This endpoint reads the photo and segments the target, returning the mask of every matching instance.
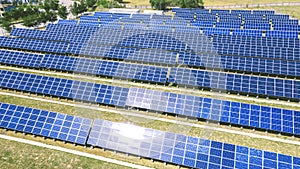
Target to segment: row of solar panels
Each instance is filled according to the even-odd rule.
[[[138,156],[157,160],[182,166],[196,168],[274,168],[289,168],[298,169],[300,166],[300,158],[266,151],[209,140],[168,132],[144,128],[128,124],[106,121],[98,119],[94,120],[53,112],[26,107],[13,105],[4,103],[0,103],[0,127],[6,129],[22,132],[44,137],[82,145],[94,146],[102,148],[130,154]]]
[[[162,83],[174,83],[180,85],[185,85],[193,87],[198,87],[230,91],[238,93],[244,93],[291,99],[300,99],[300,82],[296,80],[290,80],[267,77],[260,77],[248,75],[244,75],[218,72],[214,72],[203,70],[199,70],[184,68],[177,68],[173,67],[169,69],[168,68],[153,66],[147,66],[136,64],[131,64],[107,61],[70,57],[66,56],[42,55],[36,55],[21,53],[6,52],[2,50],[2,54],[0,61],[2,63],[35,68],[44,68],[65,71],[86,73],[88,74],[104,76],[122,78],[151,82]]]
[[[207,21],[216,22],[220,21],[224,22],[229,21],[239,22],[243,22],[245,21],[243,18],[231,19],[233,18],[228,18],[210,17],[202,17],[194,18],[194,16],[180,16],[182,19],[192,21]],[[257,19],[253,18],[252,20],[250,19],[246,20],[247,21],[246,22],[250,20],[250,22],[256,22],[254,21],[258,20],[257,23],[263,23],[268,24],[266,23],[271,23],[277,25],[275,24],[280,24],[297,25],[299,24],[299,21],[297,20],[290,20],[278,19],[274,20],[270,19]]]
[[[200,26],[202,25],[206,25],[213,26],[214,23],[215,25],[220,24],[227,25],[238,26],[236,25],[243,26],[255,25],[260,26],[267,26],[267,25],[274,28],[275,29],[284,28],[288,28],[288,26],[298,28],[298,27],[297,23],[296,25],[279,22],[277,23],[267,22],[269,23],[264,22],[257,20],[259,21],[234,21],[230,20],[218,21],[213,22],[211,21],[200,21],[195,20],[191,21],[187,21],[192,25]]]
[[[201,21],[201,18],[204,18],[204,20],[212,20],[216,18],[222,19],[239,20],[256,20],[254,19],[261,20],[269,20],[285,21],[292,20],[289,15],[281,15],[283,14],[273,15],[238,15],[226,14],[228,15],[220,14],[212,14],[194,13],[179,13],[181,12],[175,14],[176,17],[182,17],[186,18],[195,19],[199,18]]]
[[[130,23],[125,23],[127,24],[114,22],[115,23],[104,24],[103,27],[106,27],[120,29],[124,28],[125,29],[134,29],[132,28],[140,29],[144,29],[169,31],[182,32],[186,32],[199,34],[199,31],[201,34],[201,30],[204,35],[218,34],[231,35],[251,36],[264,37],[262,36],[268,37],[291,38],[298,38],[298,26],[290,26],[290,28],[289,29],[287,25],[280,26],[277,31],[276,29],[278,28],[273,28],[276,30],[268,30],[248,29],[244,29],[244,30],[239,27],[237,28],[221,28],[216,27],[214,28],[213,29],[212,24],[202,24],[197,27],[193,26],[193,27],[180,26],[166,25],[158,25]],[[99,22],[86,21],[82,21],[77,27],[85,26],[96,27],[98,28],[100,26]],[[58,23],[60,24],[59,25],[69,24],[68,23],[64,23],[63,21]],[[72,25],[75,27],[77,23]]]
[[[191,13],[189,12],[206,13],[212,13],[217,14],[215,13],[222,14],[249,14],[249,15],[253,14],[270,15],[275,15],[275,11],[273,10],[224,10],[210,9],[206,9],[188,8],[173,8],[172,11],[177,13],[184,12]]]
[[[221,56],[214,54],[197,54],[182,52],[181,53],[158,50],[139,50],[132,48],[111,47],[107,46],[102,46],[98,48],[99,54],[104,53],[97,58],[115,59],[133,62],[150,63],[157,65],[173,66],[180,65],[188,66],[196,68],[209,68],[234,71],[257,73],[295,77],[300,77],[300,62],[271,59],[257,58],[249,58],[233,56]],[[76,71],[83,70],[87,73],[111,76],[110,75],[111,73],[115,73],[121,69],[108,71],[100,71],[102,64],[98,64],[99,60],[93,59],[76,58],[67,56],[62,56],[47,54],[45,56],[37,54],[29,54],[29,53],[0,50],[0,62],[3,64],[13,65],[29,67],[57,69],[67,71]],[[86,69],[80,69],[75,66],[82,63],[88,63]],[[129,66],[123,66],[121,67],[136,67],[131,64],[121,64]],[[150,68],[150,66],[137,65],[142,67],[146,70]],[[119,64],[116,62],[110,62],[106,62],[114,65]],[[156,67],[152,66],[153,70],[157,70],[161,67]],[[93,53],[92,56],[97,56],[98,54]],[[156,81],[159,82],[164,83],[166,79],[163,81]],[[162,72],[167,72],[167,67],[166,69]]]
[[[279,23],[271,23],[273,24],[267,23],[256,23],[254,20],[253,23],[245,22],[240,22],[230,23],[221,21],[217,22],[201,21],[196,21],[191,23],[188,21],[182,19],[172,20],[153,20],[155,19],[149,20],[141,20],[128,18],[116,19],[110,19],[112,18],[99,20],[99,18],[87,16],[83,16],[82,18],[81,16],[79,23],[73,24],[81,26],[84,25],[96,26],[100,26],[101,24],[120,23],[134,23],[152,25],[156,25],[183,26],[187,26],[208,27],[226,28],[239,29],[248,29],[269,30],[294,31],[300,31],[300,26],[298,25],[291,25]]]
[[[187,26],[192,25],[190,26],[211,27],[227,28],[244,29],[255,29],[270,30],[295,31],[299,31],[300,28],[297,22],[293,20],[281,21],[273,20],[269,20],[262,22],[263,21],[258,22],[257,20],[239,20],[223,19],[219,19],[211,21],[199,20],[187,20],[180,18],[171,18],[167,20],[157,19],[150,19],[144,20],[146,19],[123,18],[105,17],[100,19],[99,17],[93,16],[81,16],[80,19],[79,25],[85,25],[89,24],[92,26],[99,26],[100,24],[117,23],[135,23],[155,25],[162,25],[183,26]],[[78,24],[76,21],[74,24]]]
[[[275,20],[270,19],[258,20],[256,19],[252,20],[250,19],[246,20],[242,18],[233,20],[228,18],[221,18],[217,17],[209,19],[205,18],[206,17],[195,19],[196,18],[191,19],[190,17],[167,17],[163,19],[159,18],[160,19],[154,18],[146,18],[124,17],[108,17],[88,16],[84,16],[80,17],[81,22],[82,21],[89,21],[116,22],[120,21],[125,22],[137,22],[148,23],[152,21],[157,21],[155,22],[179,25],[186,25],[189,23],[199,23],[197,24],[204,23],[210,24],[217,23],[226,23],[235,25],[248,24],[262,24],[275,25],[275,27],[281,27],[285,25],[296,26],[298,26],[298,21],[296,20],[283,20],[273,19]],[[78,23],[77,20],[69,21],[60,20],[60,22],[64,22],[76,25]],[[182,23],[179,22],[181,21]]]
[[[23,91],[45,95],[83,101],[120,107],[130,107],[185,116],[203,119],[207,119],[238,125],[275,131],[282,133],[288,133],[294,135],[300,135],[300,112],[298,111],[287,110],[262,106],[227,101],[180,94],[136,88],[127,88],[111,86],[80,81],[49,77],[23,73],[0,70],[0,87],[15,90]],[[265,86],[266,84],[261,85]]]
[[[108,17],[88,16],[82,16],[81,15],[80,20],[91,21],[112,21],[131,22],[144,22],[148,23],[152,21],[155,22],[165,23],[174,24],[180,24],[179,21],[181,21],[187,25],[187,23],[194,22],[201,22],[201,20],[199,19],[189,20],[191,19],[184,19],[180,17],[171,17],[164,19],[150,18],[144,19],[146,18],[123,17]],[[251,24],[257,23],[257,20],[246,19],[242,18],[233,19],[229,18],[222,18],[214,16],[212,16],[208,17],[213,19],[207,19],[206,16],[200,16],[204,18],[202,21],[212,23],[212,21],[224,22],[228,20],[232,20],[229,22],[234,23],[253,23]],[[290,23],[290,22],[296,25],[297,25],[295,21],[296,20],[292,20],[286,19],[288,20],[276,19],[266,19],[264,20],[259,20],[258,23],[265,23],[267,24],[272,23],[276,25],[276,24],[285,23]]]
[[[205,13],[196,11],[194,12],[176,12],[175,18],[177,16],[186,16],[195,17],[193,16],[200,17],[209,17],[207,18],[214,17],[218,17],[232,19],[242,18],[249,19],[270,19],[277,20],[275,19],[282,20],[290,20],[289,15],[277,14],[255,13],[257,14],[236,13],[229,14],[221,13],[214,13],[216,12],[210,13]],[[101,18],[126,18],[141,19],[145,20],[150,19],[158,19],[162,20],[167,19],[173,19],[174,17],[175,16],[165,15],[158,15],[132,14],[123,14],[109,13],[101,12],[103,13],[98,13],[96,12],[93,17]]]
[[[5,48],[18,49],[22,49],[27,50],[44,52],[59,53],[64,53],[67,51],[68,47],[68,43],[64,42],[52,41],[38,40],[34,39],[18,38],[6,37],[0,36],[0,47]]]
[[[250,44],[255,46],[272,47],[299,48],[300,46],[300,41],[299,39],[287,38],[281,38],[267,37],[269,38],[263,37],[256,37],[246,36],[228,35],[214,35],[211,37],[213,41],[212,42],[216,44],[225,44],[223,43],[229,44],[240,45],[238,44],[246,45]]]

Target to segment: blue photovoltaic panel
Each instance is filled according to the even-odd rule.
[[[162,83],[166,83],[167,79],[167,73],[168,69],[166,68],[155,66],[150,66],[134,64],[116,62],[99,60],[94,59],[78,58],[71,57],[67,56],[63,56],[49,55],[47,54],[44,59],[41,66],[45,68],[62,70],[87,73],[97,75],[116,77],[145,81],[155,82]]]
[[[35,68],[39,68],[41,64],[42,58],[43,60],[43,55],[38,54],[34,54],[21,52],[16,52],[5,50],[0,50],[0,63],[12,65],[21,66],[31,67]]]
[[[300,76],[300,62],[291,61],[283,60],[279,60],[263,58],[248,57],[230,56],[224,56],[212,54],[199,54],[183,52],[179,52],[178,63],[181,64],[195,67],[212,68],[217,68],[223,70],[232,70],[246,72],[262,73],[278,75],[293,76]]]
[[[250,44],[255,46],[272,47],[280,47],[299,48],[300,46],[300,40],[298,39],[290,38],[286,38],[266,37],[256,37],[246,36],[228,35],[214,35],[212,39],[213,39],[213,43],[217,43],[216,44],[220,43],[224,44],[228,43],[238,45],[248,45]]]
[[[96,50],[95,45],[99,46],[104,45],[118,46],[127,47],[133,47],[141,49],[155,49],[175,51],[190,51],[192,50],[196,52],[216,52],[206,36],[197,36],[193,33],[183,32],[174,32],[167,30],[147,30],[139,28],[134,28],[128,27],[128,29],[119,29],[103,28],[93,35],[88,42],[81,51],[81,55],[82,54],[90,55],[88,54]]]
[[[49,138],[61,140],[83,145],[85,145],[90,129],[93,120],[84,118],[68,115],[31,108],[27,107],[12,105],[10,104],[0,103],[0,127],[3,128],[41,136]]]
[[[126,106],[146,109],[154,111],[163,112],[190,117],[194,117],[204,119],[208,119],[228,123],[274,131],[293,134],[300,135],[300,112],[296,111],[274,108],[256,105],[220,100],[180,94],[137,88],[129,88],[128,97],[126,101]]]
[[[79,33],[77,32],[84,34],[88,33],[92,33],[96,32],[99,28],[95,27],[83,26],[78,27],[80,26],[65,25],[55,24],[48,24],[46,28],[46,31],[57,32],[63,33],[68,32]]]
[[[0,45],[1,47],[17,49],[21,49],[37,51],[46,52],[60,53],[64,53],[67,51],[68,43],[64,42],[57,42],[51,41],[37,40],[20,38],[16,38],[6,37],[0,36]]]
[[[295,48],[275,47],[268,47],[252,45],[249,44],[247,45],[238,44],[238,45],[226,43],[222,44],[223,43],[219,43],[216,45],[214,45],[219,54],[224,55],[234,55],[250,57],[259,57],[271,59],[295,60],[299,61],[300,59],[300,48]]]
[[[242,169],[247,168],[272,168],[276,169],[287,168],[292,168],[297,169],[300,167],[299,158],[281,154],[240,146],[214,141],[178,134],[145,128],[140,127],[129,124],[109,122],[97,119],[94,123],[88,139],[88,144],[99,147],[131,154],[143,157],[149,158],[192,168],[238,168]]]
[[[80,21],[78,26],[88,26],[99,27],[100,23],[101,22],[95,21],[97,22],[91,21],[82,20]]]
[[[141,49],[125,47],[113,46],[97,46],[97,48],[92,50],[91,51],[89,47],[83,48],[82,49],[80,53],[83,54],[95,57],[111,58],[118,59],[122,59],[132,61],[151,62],[151,63],[172,64],[176,64],[176,59],[177,53],[163,50],[153,50]]]
[[[54,41],[59,41],[68,43],[69,42],[74,42],[83,43],[87,41],[90,37],[92,35],[93,31],[88,30],[79,32],[74,31],[70,32],[66,31],[62,32],[56,31],[45,31],[28,29],[14,28],[11,32],[11,36],[33,39],[40,39]]]
[[[59,20],[58,23],[60,25],[75,25],[73,26],[77,25],[77,20]]]
[[[92,102],[100,103],[110,105],[121,106],[125,106],[125,102],[127,97],[128,92],[128,88],[122,88],[118,87],[79,81],[43,76],[15,72],[0,70],[0,87],[5,88],[30,92],[53,96],[85,101]]]
[[[203,87],[229,91],[233,91],[241,93],[249,93],[269,96],[276,97],[288,98],[293,99],[300,99],[300,90],[299,92],[300,85],[300,81],[296,80],[291,80],[275,78],[267,77],[260,77],[248,75],[235,74],[219,72],[212,72],[200,70],[179,68],[171,68],[169,82],[183,85]]]

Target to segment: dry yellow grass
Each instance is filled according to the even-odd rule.
[[[248,8],[246,9],[251,9],[266,10],[275,10],[277,14],[278,13],[283,14],[287,14],[294,18],[299,19],[300,19],[300,6],[277,6],[273,7],[266,7],[252,8]]]
[[[64,168],[68,169],[75,168],[107,168],[113,169],[114,168],[122,169],[127,167],[117,165],[105,162],[87,158],[66,153],[58,151],[43,148],[7,140],[0,139],[0,147],[1,145],[0,154],[0,168],[4,169],[9,168],[29,168],[33,169],[50,168]]]

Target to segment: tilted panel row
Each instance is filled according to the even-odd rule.
[[[296,169],[300,167],[300,160],[298,157],[294,157],[267,151],[250,148],[214,141],[178,134],[140,127],[129,124],[112,122],[96,119],[93,126],[88,140],[88,144],[106,149],[117,151],[157,160],[191,168],[222,168],[226,169],[233,168],[251,168],[255,169],[270,168],[278,169],[287,168]]]
[[[122,30],[116,29],[102,28],[90,38],[86,45],[82,50],[84,55],[88,51],[94,50],[95,46],[107,45],[114,46],[132,47],[141,48],[148,48],[153,49],[151,48],[166,50],[192,50],[196,52],[214,52],[211,44],[206,36],[196,36],[192,33],[175,32],[167,31],[146,30],[134,29],[128,29]]]
[[[13,36],[28,38],[35,39],[41,39],[53,41],[60,41],[71,42],[69,41],[83,43],[87,41],[90,37],[92,34],[93,33],[89,31],[87,32],[60,32],[48,31],[34,30],[26,29],[16,28],[14,29],[13,29],[10,35]]]
[[[59,20],[58,23],[60,25],[75,25],[73,26],[77,25],[77,20]]]
[[[82,145],[85,145],[87,140],[92,122],[91,119],[84,118],[68,115],[31,108],[27,107],[12,105],[10,104],[0,103],[0,128],[2,128],[31,134],[48,138],[60,140]]]
[[[160,112],[166,112],[172,114],[211,120],[225,123],[257,128],[298,135],[300,134],[300,112],[296,111],[274,108],[263,106],[228,101],[216,99],[204,98],[195,96],[172,93],[136,88],[130,88],[129,91],[126,105],[130,107],[140,108]]]
[[[1,87],[6,88],[23,91],[46,95],[48,95],[65,98],[84,101],[104,104],[118,106],[125,106],[125,102],[127,97],[128,89],[124,88],[109,86],[105,85],[66,79],[56,78],[44,76],[14,72],[2,70],[0,71],[1,81]]]
[[[227,70],[244,72],[248,72],[266,74],[278,75],[287,76],[300,76],[300,62],[281,60],[270,58],[271,59],[252,57],[226,56],[222,56],[211,54],[199,54],[179,52],[178,64],[195,67],[210,68],[222,70]]]
[[[63,33],[66,32],[80,33],[91,32],[95,32],[100,28],[85,26],[80,26],[66,25],[52,24],[48,24],[46,28],[46,31],[57,32]]]
[[[224,44],[218,43],[220,44],[213,45],[220,55],[232,55],[250,57],[255,57],[273,59],[288,60],[299,61],[300,59],[300,48],[296,48],[278,47],[263,47],[265,46],[246,44],[248,45],[238,44],[232,44],[226,43],[228,44]]]
[[[16,49],[21,49],[37,51],[45,52],[60,53],[64,53],[66,52],[68,47],[68,43],[64,42],[48,41],[41,40],[37,40],[21,38],[16,38],[6,37],[0,36],[0,47]]]
[[[42,68],[54,69],[67,71],[87,73],[94,75],[99,75],[106,76],[123,78],[137,80],[154,82],[161,83],[166,83],[167,79],[167,73],[168,69],[167,68],[152,66],[148,66],[135,64],[123,63],[107,61],[91,59],[79,58],[64,56],[46,55],[41,65]]]
[[[279,47],[296,48],[300,48],[300,41],[299,39],[291,38],[286,38],[266,37],[254,37],[248,36],[228,35],[215,35],[213,36],[212,37],[213,43],[218,44],[227,44],[244,45],[249,46],[250,44],[253,46],[273,47]]]
[[[182,85],[202,87],[212,89],[222,90],[230,92],[244,93],[256,95],[261,95],[280,98],[295,99],[300,99],[300,81],[294,80],[290,80],[282,79],[267,77],[260,77],[248,75],[234,74],[230,73],[216,72],[211,72],[200,70],[187,69],[179,68],[171,68],[171,71],[169,81],[170,83],[174,83]]]
[[[4,50],[0,50],[0,63],[2,63],[10,65],[21,66],[28,67],[39,68],[42,60],[43,59],[43,55],[38,54],[34,54],[21,52],[12,51]]]

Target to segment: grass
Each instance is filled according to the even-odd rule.
[[[113,151],[105,151],[101,149],[97,148],[92,149],[79,146],[74,146],[73,144],[65,143],[58,141],[54,141],[51,139],[44,139],[40,137],[33,137],[29,135],[25,135],[21,133],[15,133],[11,131],[5,131],[0,128],[0,134],[3,134],[11,136],[39,142],[47,144],[75,150],[92,154],[103,156],[109,158],[115,159],[149,167],[171,169],[176,169],[177,167],[173,165],[169,165],[165,166],[163,163],[157,162],[151,162],[150,160],[137,158],[136,156],[129,156],[125,154],[112,152]],[[59,158],[64,158],[64,155],[60,155],[62,152],[55,151],[51,154],[46,151],[40,151],[35,153],[34,159],[31,159],[31,162],[27,162],[26,164],[32,163],[32,165],[41,166],[46,166],[44,167],[36,167],[39,168],[85,168],[123,168],[113,164],[105,164],[102,162],[97,160],[93,160],[88,158],[83,158],[87,161],[81,161],[82,165],[74,165],[67,167],[63,164],[68,164],[75,160],[69,159],[65,160]],[[31,151],[26,151],[19,152],[24,146],[16,147],[15,145],[20,143],[11,142],[6,143],[2,143],[8,147],[12,147],[11,152],[7,152],[5,158],[10,159],[15,159],[15,156],[19,156],[23,158],[23,156],[31,156],[31,152],[37,149],[44,149],[39,147],[31,146]],[[6,166],[13,166],[17,162],[14,160],[8,160]],[[53,157],[57,156],[59,157],[48,162],[48,159],[42,158],[46,156],[46,157]],[[37,157],[45,159],[42,161],[38,161],[35,159]],[[32,168],[30,167],[24,167],[18,166],[20,167],[12,167],[15,168]],[[30,160],[30,157],[25,160]],[[2,163],[2,161],[0,154],[0,159]],[[39,163],[38,165],[35,163]],[[83,164],[86,166],[82,166]],[[1,146],[1,139],[0,144]],[[90,163],[90,165],[87,164]]]
[[[130,5],[134,7],[135,6],[151,6],[150,1],[151,0],[123,0],[123,3]]]
[[[0,153],[0,168],[26,168],[37,169],[64,168],[68,169],[75,168],[81,169],[88,168],[92,169],[93,168],[97,168],[124,169],[128,167],[121,166],[97,160],[79,156],[63,152],[48,149],[30,145],[16,142],[3,139],[0,139],[0,148],[1,146]]]
[[[110,113],[97,111],[89,109],[80,109],[69,106],[65,106],[49,103],[18,98],[7,96],[0,95],[0,102],[4,102],[31,107],[53,111],[60,112],[73,115],[80,116],[88,117],[93,119],[96,118],[117,122],[130,122],[142,127],[151,128],[159,130],[168,131],[177,133],[190,135],[196,137],[204,138],[218,141],[245,146],[254,148],[266,150],[296,156],[300,156],[300,150],[299,146],[292,145],[283,143],[260,139],[254,139],[250,137],[238,135],[227,133],[222,133],[218,131],[203,129],[196,128],[192,128],[159,121],[152,121],[147,119],[128,116],[124,116]],[[292,140],[292,137],[281,136],[269,135],[273,136]],[[229,128],[224,126],[218,126],[211,124],[212,126],[216,127]],[[258,131],[255,133],[264,135],[266,134]],[[249,132],[251,130],[244,129],[245,132]],[[236,131],[241,129],[235,128]]]
[[[276,6],[274,7],[267,7],[251,8],[246,8],[250,10],[252,9],[265,10],[274,10],[277,12],[275,13],[287,14],[294,18],[300,19],[300,6]]]

